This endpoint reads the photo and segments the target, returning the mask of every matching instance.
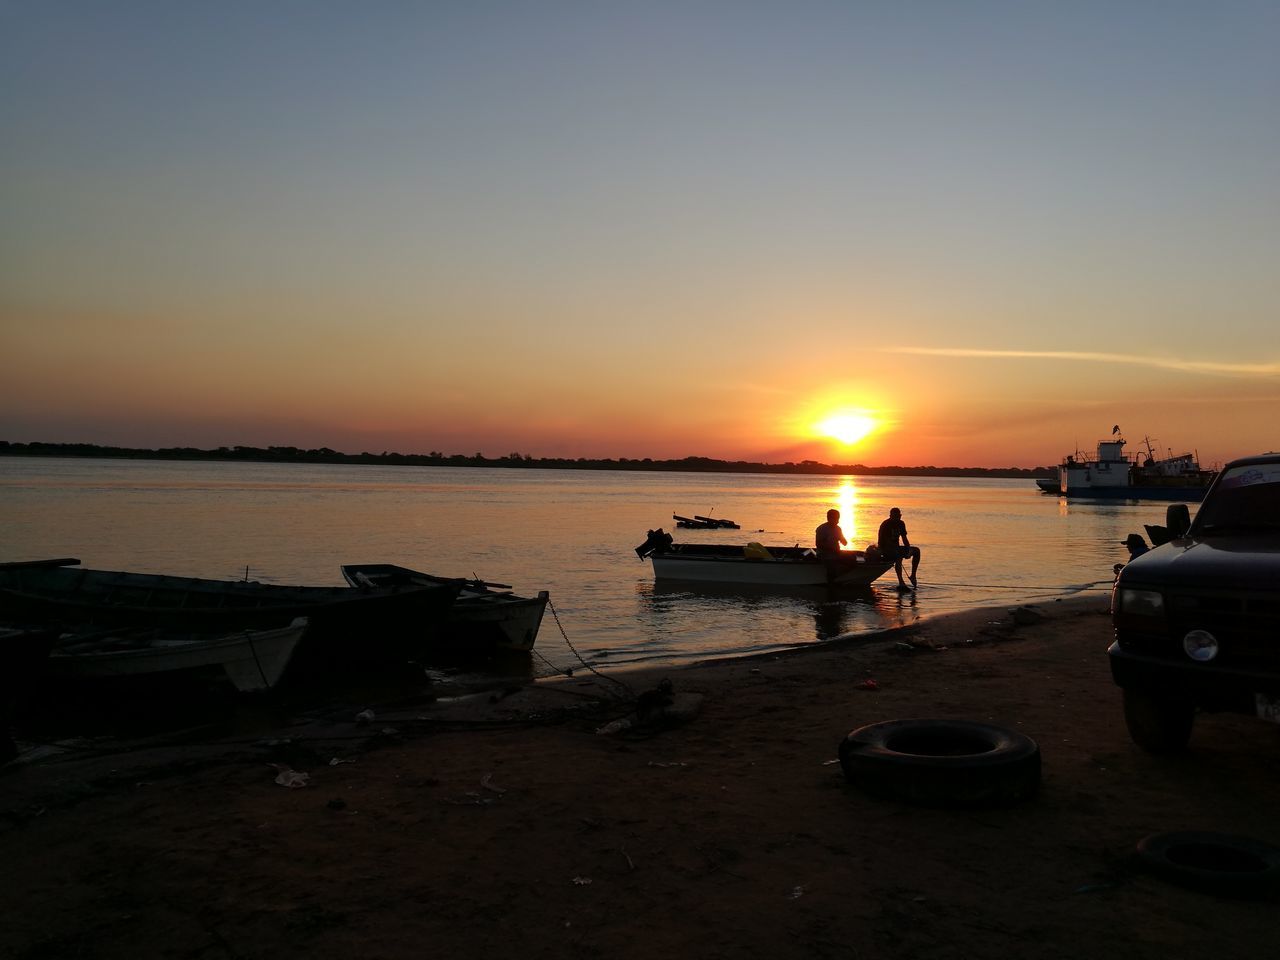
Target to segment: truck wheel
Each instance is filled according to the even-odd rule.
[[[1280,849],[1250,838],[1202,831],[1185,831],[1152,835],[1139,841],[1136,850],[1137,861],[1152,873],[1182,886],[1221,896],[1251,899],[1271,899],[1280,891]]]
[[[872,724],[853,730],[840,745],[839,757],[846,779],[870,793],[918,804],[937,806],[968,806],[1006,804],[1033,797],[1039,787],[1041,768],[1040,750],[1035,741],[1021,733],[975,721],[936,719],[905,719]]]
[[[1178,752],[1187,747],[1193,724],[1195,708],[1189,700],[1160,696],[1137,688],[1123,688],[1124,716],[1132,741],[1145,751],[1156,754]]]

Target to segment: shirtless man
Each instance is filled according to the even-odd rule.
[[[910,544],[905,525],[901,518],[901,510],[895,506],[879,528],[878,543],[879,551],[884,559],[893,561],[901,589],[907,587],[903,574],[903,559],[911,558],[911,567],[909,577],[912,589],[917,585],[916,572],[920,562],[920,549]]]

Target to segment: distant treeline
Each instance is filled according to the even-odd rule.
[[[480,453],[470,456],[433,451],[425,454],[404,454],[397,452],[346,454],[324,447],[316,449],[276,446],[264,448],[244,446],[222,447],[210,450],[187,447],[143,449],[72,443],[16,443],[0,440],[0,455],[21,456],[310,463],[474,467],[747,473],[1016,478],[1056,477],[1056,468],[1002,468],[907,466],[870,467],[860,464],[825,464],[811,460],[775,464],[745,461],[729,461],[703,457],[658,460],[650,459],[537,458],[516,452],[492,459]]]

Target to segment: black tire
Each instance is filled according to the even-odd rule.
[[[1136,850],[1137,861],[1153,874],[1184,887],[1220,896],[1241,899],[1271,899],[1280,894],[1280,849],[1250,838],[1209,832],[1187,831],[1151,835],[1139,841]]]
[[[1125,722],[1132,740],[1145,751],[1156,754],[1174,753],[1186,750],[1194,722],[1195,706],[1189,700],[1158,695],[1139,688],[1123,688],[1123,705]]]
[[[1022,734],[988,724],[965,720],[907,719],[877,723],[854,729],[839,746],[839,758],[846,779],[870,793],[928,806],[970,806],[1008,804],[1033,797],[1040,787],[1041,753],[1035,741]]]

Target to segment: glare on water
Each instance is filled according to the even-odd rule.
[[[1004,606],[1086,590],[1104,592],[1126,535],[1163,520],[1164,504],[1069,502],[1043,496],[1030,480],[757,475],[571,470],[436,468],[71,459],[3,458],[0,462],[0,561],[71,555],[96,568],[291,583],[336,584],[341,563],[388,561],[446,576],[474,576],[512,586],[518,594],[548,589],[565,635],[579,654],[597,665],[664,664],[774,649],[876,630],[965,607]],[[669,585],[655,586],[651,566],[633,553],[650,528],[664,527],[679,540],[809,545],[828,508],[837,508],[851,547],[866,547],[891,506],[900,506],[913,543],[923,548],[919,592],[899,593],[892,572],[864,592],[781,592]],[[574,659],[553,617],[548,616],[537,647],[545,657],[567,667]],[[741,530],[676,531],[672,514],[730,517]]]

